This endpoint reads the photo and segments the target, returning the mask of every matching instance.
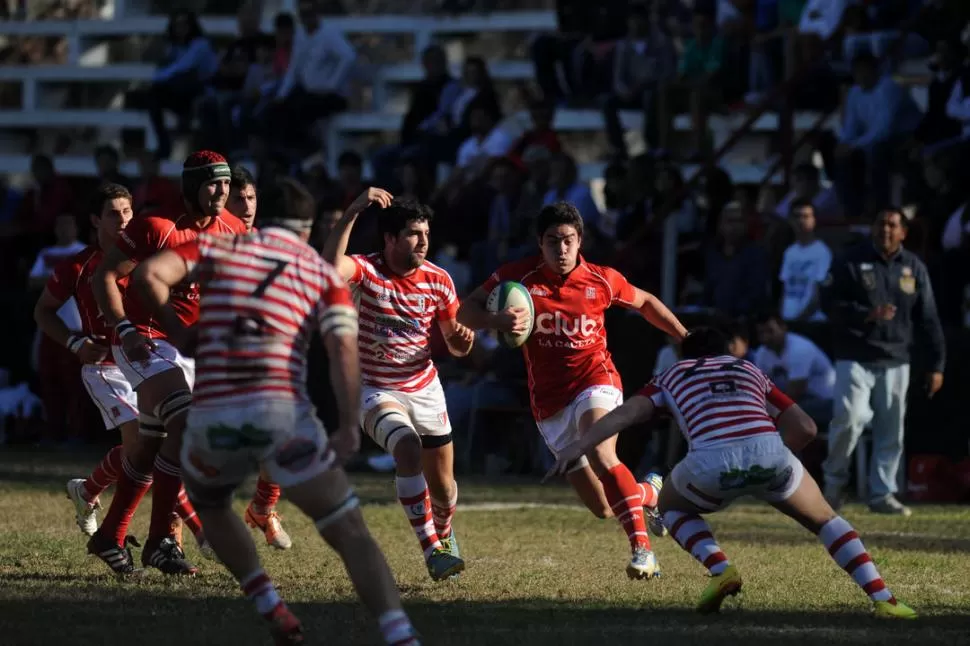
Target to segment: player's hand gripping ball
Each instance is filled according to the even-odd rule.
[[[520,283],[512,281],[505,281],[496,286],[489,295],[486,304],[486,309],[492,313],[499,313],[512,309],[525,310],[524,325],[521,321],[514,329],[500,330],[499,337],[502,342],[509,347],[514,348],[522,346],[532,333],[535,317],[533,300],[526,287]]]

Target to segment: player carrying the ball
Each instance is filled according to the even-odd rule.
[[[457,322],[458,301],[453,281],[446,271],[426,260],[432,209],[413,200],[393,198],[389,192],[373,187],[358,197],[342,216],[327,239],[323,255],[358,292],[360,318],[359,347],[363,387],[360,420],[363,430],[396,459],[396,492],[421,546],[431,578],[438,581],[457,574],[465,568],[452,527],[458,495],[454,474],[452,434],[444,393],[431,357],[430,340],[432,323],[438,326],[452,355],[465,357],[471,350],[475,333]],[[359,214],[372,204],[383,209],[378,219],[382,250],[368,255],[345,255],[350,233]]]
[[[533,299],[535,316],[534,329],[523,346],[533,413],[540,432],[551,452],[558,457],[562,448],[584,435],[595,422],[623,403],[623,392],[620,378],[607,349],[604,312],[615,304],[640,312],[648,322],[679,341],[687,331],[671,311],[654,296],[630,284],[617,270],[588,263],[579,252],[583,236],[583,221],[577,209],[569,203],[559,202],[543,207],[537,216],[538,255],[503,265],[465,300],[459,311],[459,321],[472,329],[493,329],[512,334],[528,333],[529,310],[512,307],[492,314],[485,306],[491,290],[506,280],[523,284]],[[632,578],[649,578],[659,573],[647,532],[643,508],[654,509],[662,483],[659,475],[651,474],[646,483],[638,483],[628,468],[616,457],[615,438],[609,438],[592,448],[568,467],[565,475],[587,507],[600,518],[615,516],[628,535],[633,554],[626,573]]]
[[[750,495],[766,501],[816,535],[839,566],[843,568],[873,601],[876,617],[914,619],[917,614],[890,593],[854,528],[828,505],[815,482],[794,455],[816,437],[816,423],[751,363],[728,355],[728,338],[713,328],[697,328],[681,342],[683,359],[661,373],[626,403],[595,424],[586,435],[561,450],[559,461],[549,473],[567,471],[569,461],[632,426],[647,422],[659,408],[668,409],[676,418],[689,443],[688,455],[672,470],[669,483],[660,494],[659,506],[663,522],[675,540],[710,572],[711,578],[696,609],[703,613],[717,612],[725,598],[741,591],[741,576],[720,548],[702,514],[719,511],[741,496]]]

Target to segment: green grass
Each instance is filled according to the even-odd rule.
[[[460,478],[460,504],[505,502],[540,503],[548,506],[496,511],[460,508],[455,523],[469,570],[458,580],[433,584],[422,565],[416,541],[394,499],[390,476],[354,476],[368,523],[389,558],[408,610],[429,645],[456,646],[603,644],[786,644],[970,644],[970,509],[935,506],[919,507],[910,519],[882,518],[851,505],[845,514],[861,534],[893,592],[923,614],[919,622],[884,622],[870,618],[867,598],[829,558],[814,538],[766,506],[745,503],[712,518],[712,525],[725,551],[745,577],[745,593],[716,617],[699,617],[691,609],[705,583],[702,568],[668,539],[654,541],[664,574],[660,580],[631,582],[625,578],[626,540],[615,521],[601,521],[576,506],[568,488],[517,479],[494,483]],[[193,580],[170,580],[155,572],[140,582],[117,582],[99,561],[85,555],[85,540],[76,527],[63,487],[66,478],[84,475],[98,460],[97,454],[68,455],[6,450],[0,457],[0,643],[5,646],[67,644],[74,646],[248,645],[269,643],[263,625],[222,567],[197,559],[202,572]],[[374,624],[358,604],[338,560],[315,534],[309,521],[284,502],[280,508],[296,546],[286,553],[274,552],[257,537],[266,568],[306,626],[309,644],[379,644]],[[148,505],[137,515],[133,530],[145,537]],[[241,492],[236,507],[243,510],[250,489]],[[190,544],[189,558],[199,556]]]

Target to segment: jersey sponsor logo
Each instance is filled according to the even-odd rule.
[[[592,287],[587,287],[585,290],[585,296],[587,300],[595,300],[596,296],[596,289]]]
[[[550,291],[546,288],[540,285],[534,285],[528,290],[531,295],[541,297],[547,297],[550,295]]]
[[[600,326],[598,321],[583,314],[579,317],[570,318],[558,311],[557,312],[540,314],[536,319],[535,331],[539,333],[538,342],[541,347],[576,348],[582,348],[593,344]]]

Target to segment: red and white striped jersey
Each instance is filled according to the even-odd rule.
[[[637,394],[651,399],[655,406],[669,410],[676,419],[692,450],[765,433],[776,433],[775,419],[794,402],[777,388],[763,372],[746,360],[725,355],[716,357],[705,357],[680,361],[659,374]]]
[[[228,403],[262,397],[270,399],[308,399],[306,388],[307,354],[314,326],[323,334],[357,334],[357,315],[350,292],[336,270],[295,234],[281,228],[269,227],[254,233],[232,237],[202,234],[195,240],[175,248],[200,286],[199,340],[196,355],[196,377],[193,401]]]
[[[427,386],[438,375],[431,358],[431,326],[434,322],[455,319],[459,305],[453,281],[445,270],[427,261],[408,276],[395,275],[386,265],[380,253],[350,256],[356,268],[349,282],[355,287],[359,301],[359,351],[362,379],[365,385],[401,392],[415,392]]]

